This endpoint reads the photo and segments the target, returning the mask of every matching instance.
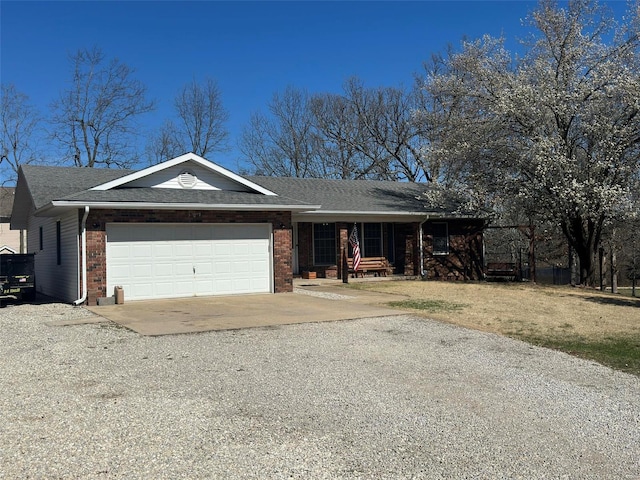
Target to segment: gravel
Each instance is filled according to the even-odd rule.
[[[571,356],[493,335],[406,316],[146,338],[107,322],[55,327],[61,319],[74,320],[92,316],[88,311],[61,304],[9,306],[0,310],[0,478],[41,479],[322,478],[483,478],[562,479],[640,478],[640,379]]]
[[[294,288],[294,293],[299,294],[327,299],[334,300],[344,300],[353,299],[357,297],[352,296],[339,294],[330,292],[326,292],[309,290],[301,288]]]

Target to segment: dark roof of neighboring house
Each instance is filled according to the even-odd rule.
[[[4,221],[8,220],[11,216],[14,201],[15,187],[0,187],[0,219]]]

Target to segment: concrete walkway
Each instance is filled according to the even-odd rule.
[[[403,297],[342,288],[335,285],[335,280],[333,286],[329,283],[315,282],[311,285],[297,285],[295,293],[225,296],[194,297],[174,299],[126,302],[121,305],[111,305],[88,307],[94,313],[143,335],[162,335],[271,326],[300,323],[333,321],[404,314],[400,310],[388,308],[385,303]]]

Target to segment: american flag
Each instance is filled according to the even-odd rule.
[[[361,260],[360,248],[359,243],[356,224],[354,223],[353,229],[349,237],[349,242],[353,250],[353,268],[354,272],[358,270]]]

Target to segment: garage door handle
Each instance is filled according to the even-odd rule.
[[[195,276],[196,271],[195,266],[193,266],[193,273]]]

